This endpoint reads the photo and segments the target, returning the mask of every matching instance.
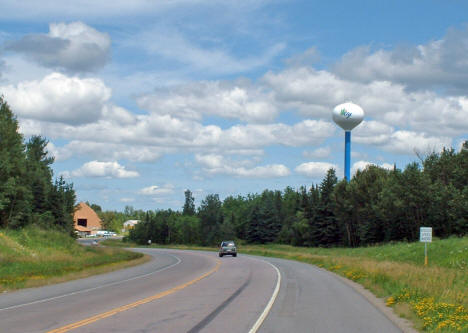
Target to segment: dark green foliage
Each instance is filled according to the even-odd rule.
[[[50,167],[54,160],[48,153],[46,148],[48,143],[46,139],[39,136],[32,136],[25,145],[22,135],[18,133],[18,123],[7,103],[0,97],[0,227],[20,228],[30,224],[35,224],[45,227],[58,228],[71,234],[73,233],[73,216],[75,201],[75,193],[72,185],[66,184],[62,178],[53,182],[53,173]]]
[[[387,179],[388,171],[379,167],[371,165],[363,171],[358,171],[350,184],[353,212],[355,218],[359,217],[359,221],[355,221],[354,227],[357,227],[358,236],[361,244],[373,244],[381,242],[385,240],[385,219],[382,215],[379,205],[380,195],[387,183]]]
[[[254,205],[254,206],[249,217],[249,221],[247,233],[247,241],[255,243],[266,243],[275,241],[280,233],[281,227],[280,213],[278,210],[277,194],[271,191],[264,191],[258,203]]]
[[[214,245],[218,243],[221,237],[220,231],[220,227],[224,220],[224,217],[222,211],[222,203],[219,198],[218,194],[210,194],[202,201],[198,212],[198,216],[200,220],[201,226],[201,232],[203,236],[202,245]]]
[[[195,209],[194,198],[191,191],[187,189],[184,193],[185,195],[185,202],[183,208],[183,215],[188,215],[192,216],[195,215]]]
[[[438,237],[460,236],[468,234],[468,142],[462,151],[445,150],[438,154],[431,154],[423,163],[423,169],[416,163],[409,164],[403,171],[398,169],[388,170],[375,166],[369,166],[356,174],[349,183],[345,180],[338,182],[334,169],[329,170],[320,185],[295,189],[288,187],[282,192],[265,190],[261,195],[255,194],[234,197],[229,195],[222,203],[217,195],[209,195],[203,200],[196,216],[191,215],[193,201],[190,192],[186,192],[186,202],[182,213],[167,211],[147,212],[143,223],[138,225],[130,234],[131,239],[145,245],[148,239],[161,244],[173,243],[215,245],[223,239],[237,239],[252,243],[263,243],[276,242],[300,246],[344,246],[353,247],[400,240],[414,241],[418,239],[420,226],[433,227],[434,235]],[[126,213],[139,214],[130,207],[126,207]]]
[[[260,230],[260,210],[258,204],[255,204],[249,216],[248,221],[248,225],[247,229],[246,240],[250,243],[261,243],[262,241],[262,234]]]
[[[221,232],[224,236],[222,237],[225,239],[232,239],[236,237],[242,239],[246,239],[246,234],[248,222],[248,216],[250,212],[251,208],[251,203],[252,202],[241,196],[234,197],[229,195],[224,201],[222,207],[224,219],[223,226]],[[234,236],[229,237],[228,235],[232,235],[233,232]]]
[[[182,215],[178,212],[175,212],[171,210],[162,210],[160,211],[149,211],[145,213],[145,216],[140,223],[135,226],[130,232],[128,239],[142,245],[150,244],[147,242],[151,239],[151,243],[166,244],[200,244],[202,240],[200,232],[200,220],[195,216]]]
[[[61,176],[60,178],[56,180],[52,188],[51,193],[49,200],[50,210],[55,219],[54,225],[59,227],[73,235],[73,215],[75,207],[76,196],[72,184],[67,184]]]
[[[320,198],[316,212],[312,224],[314,227],[312,236],[313,244],[317,246],[325,246],[327,247],[341,244],[340,243],[342,233],[339,227],[338,220],[335,215],[335,202],[333,199],[333,192],[337,182],[336,174],[334,169],[330,169],[320,186]]]
[[[102,207],[100,205],[93,203],[92,204],[87,201],[86,204],[98,214],[102,212]]]
[[[354,192],[352,191],[351,186],[354,180],[349,183],[344,179],[336,185],[334,193],[335,209],[335,214],[341,226],[343,235],[342,242],[344,246],[353,247],[357,247],[360,243],[359,231],[360,225],[360,221],[358,217],[355,200],[353,197]]]
[[[14,115],[5,101],[0,96],[0,227],[20,227],[28,223],[31,216],[31,199],[32,195],[26,180],[26,158],[22,135],[18,131],[18,123]]]

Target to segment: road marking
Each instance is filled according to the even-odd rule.
[[[163,267],[154,271],[137,276],[123,280],[121,280],[114,282],[105,284],[95,287],[85,289],[65,294],[48,298],[42,299],[35,301],[12,306],[4,308],[0,308],[0,311],[3,311],[12,309],[19,308],[30,305],[41,303],[66,297],[87,292],[92,291],[103,288],[120,284],[126,282],[146,277],[155,273],[160,272],[180,264],[182,260],[176,256],[171,254],[166,254],[173,257],[177,259],[177,262],[168,266]]]
[[[90,324],[99,320],[112,316],[116,314],[136,307],[164,297],[165,296],[172,294],[189,286],[203,279],[212,274],[218,270],[221,264],[221,260],[216,260],[216,265],[213,269],[191,281],[154,295],[129,304],[119,307],[113,309],[109,311],[96,315],[74,323],[49,331],[48,333],[60,333],[67,332],[74,329]]]
[[[277,276],[277,281],[275,289],[270,300],[265,308],[263,312],[257,320],[257,321],[254,325],[250,330],[249,333],[256,333],[266,318],[270,311],[274,303],[279,292],[280,287],[281,283],[281,274],[279,270],[276,266],[269,262],[265,260],[261,260],[266,262],[270,265],[276,270]],[[259,260],[261,259],[256,259]]]

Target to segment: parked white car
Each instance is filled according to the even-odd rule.
[[[99,230],[101,231],[97,231],[96,234],[97,237],[107,237],[116,236],[116,233],[114,232],[103,230]]]

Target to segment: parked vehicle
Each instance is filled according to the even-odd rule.
[[[107,237],[116,236],[116,233],[114,232],[109,231],[105,230],[100,230],[96,232],[96,236],[99,237]]]
[[[238,256],[237,255],[237,249],[234,241],[222,241],[219,248],[219,257],[223,257],[225,255],[231,255],[234,257]]]

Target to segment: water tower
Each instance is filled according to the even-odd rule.
[[[364,117],[364,113],[363,109],[359,106],[350,102],[346,102],[335,107],[332,113],[334,122],[338,125],[345,130],[345,170],[344,175],[347,181],[350,182],[350,162],[351,140],[351,130],[361,123]]]

